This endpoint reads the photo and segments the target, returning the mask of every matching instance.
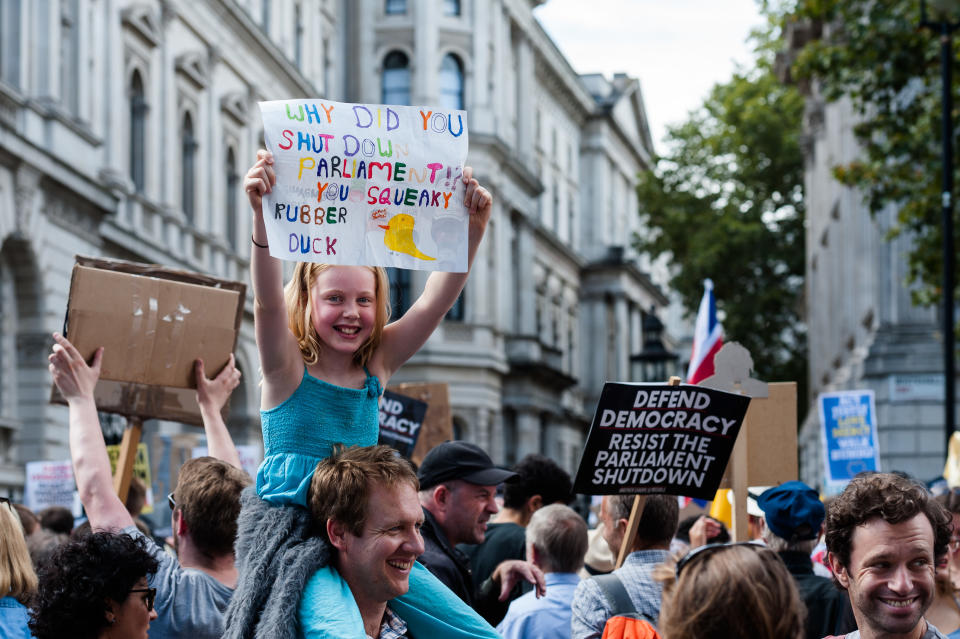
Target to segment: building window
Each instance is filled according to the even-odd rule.
[[[330,54],[330,49],[329,42],[325,41],[322,46],[323,54],[323,90],[327,96],[332,92],[333,74],[333,66]]]
[[[195,180],[196,164],[195,160],[198,144],[194,134],[194,129],[191,115],[187,112],[183,118],[181,134],[181,207],[188,222],[193,223],[195,218]]]
[[[560,187],[558,182],[554,182],[552,192],[552,230],[559,236],[560,228],[559,230],[560,212]]]
[[[443,0],[443,9],[444,15],[451,16],[461,16],[461,4],[460,0]]]
[[[465,317],[465,313],[464,292],[461,292],[457,299],[446,315],[446,320],[459,321],[464,321]]]
[[[464,106],[464,86],[462,65],[456,56],[449,54],[443,58],[440,71],[440,105],[444,108],[462,110]]]
[[[145,189],[145,154],[146,132],[146,118],[148,107],[145,97],[145,92],[142,79],[138,71],[134,71],[131,81],[130,92],[130,175],[137,193],[143,193]]]
[[[298,69],[302,64],[303,32],[304,30],[303,25],[302,8],[300,4],[296,4],[294,8],[294,60]]]
[[[503,456],[504,462],[507,466],[514,464],[517,460],[517,451],[519,444],[517,417],[516,412],[512,409],[504,409],[503,416],[503,428],[502,432]]]
[[[266,33],[269,37],[270,28],[271,0],[261,0],[261,27],[264,33]]]
[[[398,51],[392,51],[384,58],[382,85],[382,102],[386,104],[409,105],[411,100],[411,80],[409,66],[409,59],[405,53]]]
[[[235,154],[232,148],[228,148],[226,162],[226,191],[225,232],[228,245],[234,249],[237,249],[237,230],[236,226],[238,213],[237,208],[237,191],[239,187],[240,177],[237,171]]]
[[[20,87],[20,70],[21,4],[20,0],[2,0],[0,4],[0,80],[14,87]]]
[[[79,85],[80,65],[78,5],[78,0],[64,0],[61,5],[60,52],[60,94],[61,102],[69,113],[77,115],[79,111]]]
[[[452,416],[452,430],[453,440],[463,440],[467,438],[468,432],[468,427],[466,421],[462,418],[458,416]]]
[[[393,320],[400,319],[412,303],[411,294],[411,284],[410,271],[406,269],[394,268],[387,268],[390,292],[391,318]]]
[[[401,15],[407,13],[407,4],[406,0],[385,0],[385,13],[389,15]]]

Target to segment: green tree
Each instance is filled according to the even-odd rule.
[[[859,119],[853,131],[863,151],[857,161],[833,167],[834,176],[843,184],[860,189],[871,212],[876,213],[890,205],[898,208],[897,223],[888,233],[892,237],[907,232],[914,240],[908,259],[908,278],[915,304],[936,304],[942,293],[942,236],[940,222],[941,139],[941,88],[939,54],[940,46],[938,35],[920,27],[919,2],[898,0],[794,0],[793,7],[778,10],[783,21],[806,24],[817,37],[797,50],[791,73],[802,84],[815,87],[828,102],[848,98]]]
[[[803,99],[795,88],[779,82],[772,69],[772,39],[759,49],[755,68],[737,71],[729,82],[714,86],[702,106],[689,114],[687,121],[668,129],[667,152],[652,171],[642,174],[639,186],[640,214],[649,232],[634,239],[636,247],[654,257],[667,255],[674,267],[671,285],[681,296],[686,307],[695,313],[703,291],[702,280],[711,277],[727,341],[739,341],[751,351],[758,376],[771,381],[797,380],[801,385],[800,405],[805,407],[806,369],[806,339],[802,318],[804,243],[803,156],[799,145]]]

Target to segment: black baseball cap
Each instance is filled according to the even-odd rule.
[[[480,447],[466,441],[448,441],[437,446],[427,453],[419,467],[418,478],[421,489],[428,489],[447,481],[457,479],[484,486],[490,486],[513,480],[518,477],[517,473],[496,467],[491,459]]]

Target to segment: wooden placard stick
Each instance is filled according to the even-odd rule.
[[[123,434],[117,463],[113,478],[114,489],[121,501],[125,503],[129,490],[138,448],[142,435],[142,420],[138,417],[127,417],[127,426]]]
[[[639,523],[645,506],[646,496],[642,495],[637,495],[634,500],[624,537],[620,549],[616,563],[615,568],[620,568],[629,554],[633,546],[637,535]],[[681,382],[681,378],[676,376],[671,376],[668,383],[671,386],[678,386]]]

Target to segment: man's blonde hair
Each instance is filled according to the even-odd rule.
[[[308,503],[315,525],[326,539],[326,522],[331,519],[343,523],[353,535],[360,536],[363,532],[372,485],[377,484],[389,487],[405,482],[415,490],[419,490],[419,482],[411,464],[389,446],[352,447],[346,448],[337,443],[329,457],[319,462],[312,478],[308,496]]]

